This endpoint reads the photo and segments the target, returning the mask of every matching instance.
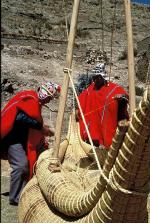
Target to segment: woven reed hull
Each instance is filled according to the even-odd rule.
[[[44,152],[38,159],[36,169],[36,173],[40,187],[45,196],[50,204],[58,210],[63,213],[70,216],[82,216],[90,211],[95,205],[99,198],[99,192],[97,191],[97,187],[92,191],[87,192],[87,186],[81,186],[82,184],[81,180],[77,179],[77,174],[72,173],[72,176],[66,174],[66,170],[73,171],[71,170],[76,170],[81,166],[85,168],[90,165],[92,161],[88,158],[81,146],[81,138],[79,138],[79,134],[78,130],[79,128],[78,124],[74,121],[75,118],[73,113],[70,118],[69,127],[67,136],[68,146],[65,154],[63,158],[64,160],[62,164],[63,169],[61,173],[50,173],[48,169],[49,164],[51,160],[49,151]],[[97,182],[96,178],[94,186]],[[87,143],[87,149],[89,146]],[[82,178],[81,174],[79,178]],[[76,178],[76,183],[74,182]],[[63,171],[65,168],[65,172]]]
[[[89,186],[87,186],[87,182],[85,182],[85,175],[87,175],[87,170],[83,171],[80,175],[80,173],[76,174],[76,172],[68,172],[62,168],[61,172],[55,173],[50,173],[49,169],[48,168],[50,161],[50,152],[46,150],[40,157],[37,164],[36,171],[36,175],[41,189],[44,195],[47,199],[49,203],[59,211],[69,216],[82,216],[90,211],[96,204],[99,198],[103,191],[100,191],[101,187],[98,187],[97,178],[98,180],[97,174],[96,176],[92,175],[87,176],[87,181],[89,181]],[[82,180],[82,174],[84,174],[84,180]],[[92,183],[93,185],[92,189],[91,187]],[[93,183],[91,182],[92,180],[93,178]],[[98,175],[99,177],[99,172]]]
[[[43,215],[41,210],[40,217],[35,217],[34,215],[39,212],[41,207],[38,200],[34,200],[34,192],[31,199],[28,198],[30,189],[25,194],[26,188],[25,188],[20,199],[19,210],[19,223],[29,222],[46,222],[44,223],[53,222],[69,222],[92,223],[106,223],[110,222],[115,223],[147,223],[148,221],[147,216],[146,205],[148,193],[148,184],[150,177],[150,171],[149,173],[150,165],[149,147],[150,145],[150,122],[150,86],[149,90],[145,97],[133,116],[124,139],[123,143],[120,143],[121,148],[119,149],[119,153],[115,152],[117,157],[111,164],[112,167],[109,173],[109,181],[106,183],[101,175],[97,183],[97,184],[88,191],[83,193],[83,187],[75,187],[68,179],[68,178],[61,175],[56,175],[49,172],[49,179],[43,178],[46,171],[48,171],[46,160],[41,162],[41,157],[38,162],[36,175],[38,180],[39,185],[36,189],[38,194],[38,199],[44,200],[44,198],[40,191],[41,190],[47,197],[46,193],[50,192],[51,199],[47,198],[49,204],[44,208]],[[24,213],[20,213],[25,205],[25,201],[29,207],[34,205],[35,209],[34,210],[24,209]],[[81,212],[84,206],[88,211],[85,216],[81,217],[79,212]],[[50,206],[63,213],[54,213],[47,207]],[[98,200],[94,207],[91,201],[94,197]],[[72,219],[72,217],[66,215],[70,215],[72,212],[76,217],[80,216],[78,219]],[[63,195],[65,194],[69,194],[70,191],[70,201],[68,195],[68,202]],[[82,195],[83,200],[77,199],[78,194]],[[27,222],[24,216],[28,214],[28,220]],[[85,199],[87,202],[87,206],[85,206]],[[60,190],[63,194],[61,198]],[[107,170],[104,168],[106,173],[108,174]],[[99,194],[95,193],[100,190]],[[106,162],[105,168],[108,164],[108,163]],[[56,178],[60,178],[60,184],[58,179]],[[54,183],[51,183],[51,178]],[[93,191],[95,194],[93,197]],[[69,209],[69,214],[67,209]]]
[[[83,149],[81,142],[82,141],[80,137],[79,136],[79,127],[78,123],[76,123],[75,119],[75,115],[73,112],[70,117],[69,125],[68,129],[68,133],[66,138],[68,142],[68,145],[66,149],[65,154],[63,151],[64,157],[63,155],[63,160],[62,164],[63,168],[65,168],[69,170],[76,170],[77,168],[78,167],[82,165],[85,168],[91,164],[92,160],[89,159],[86,153]],[[90,144],[85,143],[84,147],[90,147],[91,150],[91,146],[88,145]],[[59,153],[62,153],[60,148]]]
[[[137,222],[144,223],[148,222],[147,219],[147,214],[145,211],[145,202],[142,202],[142,206],[143,212],[141,211],[141,207],[137,206],[136,207],[140,211],[135,213],[135,208],[130,208],[130,212],[126,217],[124,206],[127,202],[132,207],[138,203],[135,202],[129,203],[128,198],[130,197],[122,195],[119,198],[117,193],[115,194],[113,190],[112,192],[110,187],[108,190],[108,192],[103,195],[101,205],[100,203],[99,208],[94,209],[94,210],[90,216],[80,219],[76,220],[70,217],[66,217],[50,208],[43,196],[39,187],[36,177],[34,177],[28,184],[25,189],[22,193],[20,198],[19,213],[19,223],[35,223],[39,222],[46,223],[63,223],[67,222],[88,223],[116,222],[119,223],[132,222],[136,223]],[[112,219],[109,217],[110,213],[115,212]],[[110,198],[109,194],[111,194],[111,199],[113,193],[113,203]],[[110,201],[112,202],[112,205],[109,204],[109,211],[107,206]],[[140,218],[140,221],[137,221],[137,217]],[[103,212],[101,211],[106,209],[107,211]],[[119,203],[119,208],[117,207]],[[137,215],[138,212],[138,217]]]
[[[71,177],[65,173],[67,172],[56,173],[50,174],[48,167],[50,160],[50,155],[48,151],[47,151],[41,155],[37,163],[36,173],[40,187],[43,192],[49,203],[62,213],[71,216],[82,216],[87,213],[89,213],[96,204],[98,200],[101,196],[106,186],[106,182],[102,176],[100,177],[98,183],[97,180],[99,179],[93,179],[94,183],[88,192],[86,188],[85,190],[86,185],[82,186],[83,182],[79,181],[74,173],[73,172]],[[110,170],[114,163],[115,157],[118,153],[118,149],[119,149],[122,143],[121,139],[123,139],[128,126],[122,126],[117,129],[116,137],[115,135],[112,146],[108,156],[108,160],[104,166],[105,173],[109,174],[109,170]],[[78,185],[74,183],[75,179],[79,182]],[[81,178],[83,177],[78,174]]]
[[[38,185],[38,182],[35,176],[30,180],[30,181],[22,192],[20,199],[20,204],[18,208],[19,216],[19,220],[18,218],[19,223],[23,222],[26,223],[30,223],[28,222],[35,223],[49,223],[60,222],[64,222],[61,217],[59,217],[49,208],[47,203],[42,194],[40,189]]]

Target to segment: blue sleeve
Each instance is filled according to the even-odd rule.
[[[18,123],[27,125],[29,128],[38,129],[36,130],[41,130],[43,125],[41,123],[27,115],[27,114],[21,111],[17,114],[16,118],[16,122]]]

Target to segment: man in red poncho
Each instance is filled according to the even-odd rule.
[[[86,122],[88,128],[94,145],[98,147],[101,145],[106,148],[109,148],[112,142],[112,139],[115,133],[117,127],[118,121],[124,119],[128,119],[127,105],[128,99],[128,95],[126,91],[120,86],[114,83],[107,81],[108,79],[104,64],[98,64],[94,70],[92,70],[92,78],[93,82],[78,96],[79,100]],[[82,139],[88,143],[89,141],[85,126],[81,117],[79,110],[78,111],[78,116],[80,127],[80,131]]]
[[[22,91],[16,94],[8,103],[4,108],[1,113],[1,159],[8,159],[9,163],[12,168],[10,184],[10,188],[9,199],[11,205],[18,205],[19,197],[22,190],[26,184],[28,180],[32,177],[33,166],[36,161],[40,151],[44,148],[45,136],[50,136],[54,135],[54,131],[51,130],[48,126],[44,125],[42,116],[41,111],[42,106],[48,103],[57,96],[60,91],[60,86],[54,83],[50,82],[46,82],[39,87],[37,92],[33,90],[28,90]]]

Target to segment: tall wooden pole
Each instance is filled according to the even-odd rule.
[[[135,77],[134,64],[134,57],[133,44],[132,27],[131,10],[131,5],[130,0],[124,0],[125,8],[126,26],[127,33],[128,49],[128,70],[129,88],[129,100],[130,110],[130,114],[131,116],[134,110],[136,105],[135,104],[135,80],[134,75]]]
[[[59,148],[61,139],[61,132],[64,115],[65,108],[67,97],[68,88],[69,82],[69,75],[66,73],[64,73],[64,77],[63,82],[62,89],[59,101],[58,113],[56,123],[55,137],[54,146],[54,150],[53,157],[56,158],[58,157]],[[72,67],[73,49],[74,47],[75,37],[77,26],[78,13],[79,9],[80,0],[74,0],[73,10],[71,22],[70,31],[69,35],[67,51],[66,62],[66,68],[71,69]]]

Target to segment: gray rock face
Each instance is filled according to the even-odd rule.
[[[136,66],[136,75],[141,82],[142,80],[142,82],[146,83],[150,77],[150,69],[148,72],[148,68],[150,59],[150,35],[149,37],[145,38],[139,42],[137,44],[138,56]]]

